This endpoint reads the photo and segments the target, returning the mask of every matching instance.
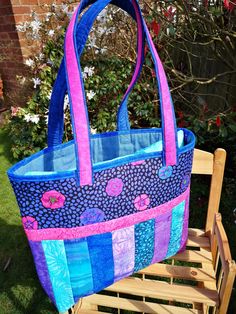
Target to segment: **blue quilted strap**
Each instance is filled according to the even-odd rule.
[[[50,104],[48,126],[48,146],[55,146],[62,143],[64,128],[64,99],[67,89],[65,68],[64,63],[64,59],[63,57],[56,80],[54,84]],[[128,13],[136,20],[136,15],[133,7],[130,1],[124,0],[112,0],[96,3],[88,9],[88,13],[83,17],[82,24],[79,22],[76,28],[76,42],[78,49],[78,58],[81,54],[89,33],[92,27],[95,18],[109,2],[121,8]],[[134,75],[120,106],[118,113],[118,120],[117,122],[119,130],[126,130],[130,128],[129,120],[128,118],[127,101],[128,97],[134,86],[140,74],[142,68],[144,57],[144,36],[142,36],[142,41],[138,40],[138,59],[136,63]],[[79,15],[83,10],[87,6],[96,2],[95,0],[91,1],[85,0],[80,3],[78,11]],[[93,19],[91,19],[91,12],[93,12]]]

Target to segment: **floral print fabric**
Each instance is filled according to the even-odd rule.
[[[89,208],[84,211],[80,217],[80,220],[83,225],[85,225],[97,223],[104,221],[105,217],[105,215],[103,211],[101,209],[97,208]]]
[[[78,186],[75,178],[71,178],[41,182],[12,182],[13,187],[16,194],[22,217],[33,217],[37,222],[38,229],[51,228],[69,228],[81,226],[85,224],[89,224],[90,218],[83,219],[83,213],[91,209],[100,209],[104,214],[103,221],[107,221],[132,214],[136,213],[140,210],[146,210],[163,204],[177,197],[186,190],[190,179],[193,154],[193,150],[180,154],[178,166],[172,166],[172,174],[166,179],[161,179],[159,175],[159,171],[162,167],[162,162],[161,158],[155,158],[127,164],[110,169],[95,172],[94,177],[94,184],[91,186],[86,186],[82,188]],[[142,195],[147,195],[149,199],[144,200],[143,207],[139,198]],[[98,215],[96,219],[92,219],[90,223],[94,223],[95,220],[102,216]]]
[[[134,205],[137,210],[141,211],[147,209],[149,204],[150,204],[150,200],[148,196],[149,195],[144,194],[140,194],[142,195],[136,197],[134,201]]]
[[[65,198],[65,196],[59,192],[54,190],[52,190],[44,193],[41,199],[41,201],[43,205],[45,208],[56,209],[60,208],[64,206]]]
[[[28,216],[24,217],[23,216],[22,221],[24,229],[34,229],[34,230],[38,229],[38,223],[35,218]]]
[[[118,178],[113,178],[115,179],[110,179],[108,182],[108,183],[106,187],[106,192],[109,196],[113,196],[116,197],[121,194],[123,188],[123,184],[122,180]]]

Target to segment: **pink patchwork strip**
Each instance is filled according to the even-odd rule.
[[[156,207],[140,212],[108,221],[79,227],[69,228],[53,228],[33,230],[25,230],[27,236],[29,240],[33,241],[52,240],[63,240],[80,238],[98,234],[102,234],[107,232],[111,232],[119,229],[129,227],[147,220],[159,217],[157,216],[172,210],[172,208],[176,206],[187,198],[189,194],[190,186],[186,191],[176,198],[166,203]]]
[[[90,146],[89,131],[89,127],[87,119],[86,107],[84,103],[84,98],[80,74],[77,61],[75,50],[73,34],[78,9],[77,9],[73,15],[67,31],[65,43],[66,67],[72,104],[73,116],[73,121],[75,130],[76,148],[77,149],[76,153],[79,158],[79,167],[78,167],[80,179],[80,186],[88,185],[92,185],[92,167],[90,155]]]

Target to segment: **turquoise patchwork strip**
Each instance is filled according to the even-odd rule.
[[[136,225],[135,226],[135,263],[134,272],[135,272],[146,267],[151,264],[154,252],[154,240],[155,230],[154,232],[155,226],[155,219],[154,219],[143,222]]]
[[[82,296],[94,293],[93,292],[93,283],[92,272],[89,254],[87,242],[86,237],[81,239],[64,241],[68,267],[69,268],[70,278],[74,298],[75,302]]]
[[[185,200],[178,205],[173,208],[172,213],[171,230],[170,235],[170,239],[167,253],[165,258],[172,256],[177,253],[180,248],[181,240],[182,236],[183,224],[184,213],[185,205]]]
[[[49,273],[50,279],[51,281],[57,307],[60,312],[64,312],[68,310],[74,303],[74,301],[68,268],[65,249],[64,245],[64,241],[60,240],[52,241],[54,240],[46,240],[42,241],[42,245],[44,252]]]

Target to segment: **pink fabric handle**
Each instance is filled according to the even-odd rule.
[[[172,166],[177,164],[177,145],[176,132],[175,117],[174,110],[168,84],[166,75],[161,61],[157,52],[151,36],[149,31],[145,22],[144,23],[145,30],[149,46],[153,54],[153,59],[155,66],[156,73],[158,77],[159,87],[159,92],[161,100],[162,106],[162,125],[164,142],[165,162],[166,166]]]
[[[89,136],[90,132],[87,118],[88,114],[86,104],[84,97],[81,79],[81,74],[76,56],[76,46],[74,40],[75,26],[79,8],[79,6],[74,13],[67,30],[65,41],[65,64],[67,72],[67,80],[69,93],[71,104],[73,127],[75,143],[75,151],[77,158],[77,168],[80,186],[91,185],[93,184],[92,175],[92,164],[91,157],[90,140]],[[133,84],[137,77],[142,60],[142,25],[138,10],[135,10],[138,27],[138,57],[135,72],[131,82],[125,95],[127,95],[132,87]]]
[[[78,7],[73,15],[66,34],[65,43],[65,63],[67,74],[67,81],[69,94],[71,105],[72,120],[75,143],[75,151],[77,158],[77,168],[79,179],[79,183],[81,186],[92,185],[93,181],[93,177],[91,156],[89,123],[87,118],[88,114],[83,92],[83,85],[81,79],[80,65],[78,63],[76,55],[76,46],[74,40],[74,35],[78,9]],[[137,19],[138,26],[143,23],[147,37],[148,43],[151,50],[159,83],[161,103],[162,105],[162,117],[164,145],[164,163],[167,165],[175,165],[177,161],[176,132],[175,127],[174,112],[166,76],[161,62],[158,55],[150,34],[146,25],[139,15],[139,7],[136,0],[131,0],[135,10]],[[141,61],[141,56],[138,56],[139,60],[137,63]],[[140,37],[139,39],[139,46],[140,44]],[[136,70],[138,74],[137,67]]]
[[[71,104],[72,115],[76,154],[78,163],[77,168],[79,176],[81,186],[88,185],[92,185],[92,167],[90,146],[89,129],[89,125],[87,119],[87,109],[85,105],[85,100],[84,98],[81,80],[81,73],[80,73],[76,56],[76,53],[74,41],[74,28],[76,20],[78,9],[77,8],[72,17],[71,21],[67,30],[65,41],[65,64],[67,71],[67,78],[69,94]]]

